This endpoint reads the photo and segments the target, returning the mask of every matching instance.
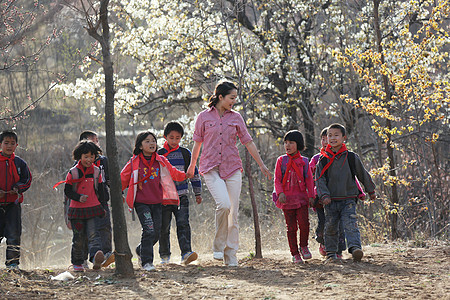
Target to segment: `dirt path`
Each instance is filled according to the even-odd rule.
[[[66,270],[59,269],[49,270],[23,270],[19,272],[10,272],[0,268],[0,299],[84,299],[91,296],[97,299],[301,299],[414,299],[450,299],[450,245],[433,246],[428,248],[413,248],[395,245],[372,245],[364,248],[365,256],[361,263],[353,263],[347,255],[342,264],[324,264],[315,251],[315,257],[306,264],[294,265],[288,260],[289,252],[278,252],[264,253],[265,259],[251,259],[243,257],[238,268],[225,268],[218,262],[206,259],[210,254],[201,255],[202,259],[196,265],[183,266],[172,264],[164,266],[158,265],[156,272],[147,273],[137,268],[133,279],[121,279],[113,276],[113,268],[98,272],[90,270],[81,275],[71,272],[76,276],[75,280],[64,282],[50,280],[51,275],[54,276]]]

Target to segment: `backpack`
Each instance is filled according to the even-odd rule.
[[[354,152],[350,151],[348,151],[348,155],[347,155],[349,167],[350,167],[352,178],[355,182],[356,180],[356,169],[355,165],[356,155]],[[325,156],[320,156],[319,161],[319,163],[322,168],[323,169],[326,165],[328,162],[328,158],[324,157]],[[328,173],[328,169],[324,171],[323,177],[324,175],[327,183],[328,185],[329,180]]]
[[[288,155],[283,155],[282,158],[281,167],[280,165],[282,175],[281,180],[282,182],[287,168],[287,164],[289,160],[289,159]],[[305,163],[303,167],[303,175],[304,180],[305,180],[309,166],[309,162],[308,160],[306,161],[304,160]],[[276,203],[278,199],[278,196],[275,191],[275,187],[272,196],[273,199],[272,200]],[[302,155],[302,159],[304,158]]]
[[[65,222],[68,228],[72,229],[70,221],[68,218],[68,212],[70,207],[71,199],[69,199],[64,193],[64,216]],[[94,188],[96,192],[97,196],[98,194],[98,180],[100,173],[100,169],[96,166],[94,164]],[[78,168],[75,166],[68,171],[72,174],[72,179],[79,179],[79,173]],[[72,185],[73,191],[75,191],[76,193],[77,187],[77,183],[73,183]]]

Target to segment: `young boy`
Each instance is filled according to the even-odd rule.
[[[372,180],[370,175],[363,166],[359,157],[355,153],[348,151],[344,143],[347,137],[345,127],[336,123],[329,126],[327,134],[328,140],[328,144],[324,151],[320,151],[322,155],[316,167],[316,189],[319,199],[323,204],[325,208],[326,221],[325,228],[325,246],[327,254],[327,261],[332,261],[337,260],[338,244],[339,222],[342,220],[344,227],[345,235],[347,242],[348,250],[352,255],[354,262],[360,262],[364,254],[361,248],[360,233],[357,226],[356,211],[356,202],[359,192],[355,179],[355,175],[363,185],[370,196],[371,201],[375,199],[375,185]]]
[[[3,131],[0,135],[0,227],[0,243],[5,236],[7,245],[6,254],[6,260],[5,264],[8,269],[19,270],[20,246],[20,242],[22,229],[21,220],[21,204],[23,201],[23,194],[31,185],[32,177],[26,162],[19,157],[14,153],[18,145],[18,141],[17,134],[12,131]]]
[[[181,262],[186,265],[196,260],[198,256],[191,248],[191,231],[189,221],[189,211],[188,184],[187,180],[180,182],[175,182],[180,201],[180,207],[167,203],[163,202],[162,211],[162,223],[161,236],[159,242],[159,251],[162,264],[169,263],[171,254],[170,249],[170,227],[173,213],[175,217],[177,229],[177,236],[182,258]],[[179,146],[180,141],[184,134],[184,129],[178,122],[169,122],[164,129],[164,136],[165,140],[164,147],[158,150],[158,154],[165,156],[174,167],[181,171],[186,171],[190,163],[191,155],[189,150]],[[194,177],[190,179],[191,184],[195,195],[197,204],[200,204],[202,200],[201,193],[201,178],[196,167]]]
[[[100,217],[95,218],[96,229],[100,237],[101,241],[101,247],[104,254],[105,252],[105,260],[102,265],[102,267],[106,267],[115,261],[115,256],[112,250],[112,234],[111,219],[110,210],[108,205],[109,195],[109,184],[110,186],[109,175],[108,162],[107,157],[103,155],[99,155],[97,159],[94,161],[94,165],[98,167],[104,182],[103,186],[104,188],[105,201],[102,201],[101,204],[106,213],[104,217],[100,218]],[[93,131],[87,130],[80,133],[79,141],[86,140],[90,141],[100,147],[98,138],[98,134]],[[94,253],[91,253],[92,256]]]
[[[313,207],[317,214],[318,220],[315,239],[319,244],[319,253],[323,256],[327,256],[324,244],[324,240],[325,216],[325,211],[321,201],[318,200],[316,188],[314,190],[315,197],[316,199]],[[337,256],[338,258],[342,258],[342,253],[346,248],[345,240],[345,236],[343,228],[343,224],[342,219],[339,223],[339,238]],[[326,147],[328,144],[328,139],[327,134],[328,126],[322,130],[320,135],[321,139],[321,151],[326,149]],[[322,154],[318,153],[311,158],[310,165],[313,174],[315,174],[316,166],[318,162],[321,155]]]

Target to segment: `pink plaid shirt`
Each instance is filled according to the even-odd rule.
[[[246,125],[241,115],[237,112],[233,110],[224,112],[222,118],[214,106],[203,111],[197,116],[193,138],[194,141],[203,143],[203,148],[200,159],[199,172],[203,174],[218,166],[219,176],[223,179],[227,179],[237,170],[242,170],[242,162],[240,158],[238,149],[236,145],[236,136],[238,136],[242,144],[244,145],[252,141],[252,138],[248,132]]]

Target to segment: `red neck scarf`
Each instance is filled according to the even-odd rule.
[[[297,175],[299,179],[302,178],[301,174],[302,174],[299,168],[295,162],[293,161],[296,159],[301,157],[300,153],[297,150],[297,153],[293,155],[287,154],[288,158],[289,156],[289,161],[288,161],[285,173],[282,184],[284,188],[285,184],[286,185],[288,178],[287,174],[288,174],[291,168],[293,168]],[[301,160],[301,164],[303,167],[304,163],[303,160]]]
[[[322,170],[320,176],[316,180],[320,178],[331,165],[336,157],[340,154],[346,151],[348,151],[345,144],[343,143],[340,149],[335,153],[333,152],[330,145],[328,144],[326,148],[326,149],[321,148],[321,155],[329,159],[329,161]]]
[[[15,154],[13,153],[9,156],[11,157],[5,157],[5,156],[1,154],[1,150],[0,152],[0,162],[4,162],[3,161],[7,162],[7,166],[9,166],[9,168],[7,167],[9,177],[14,179],[14,182],[17,183],[20,179],[20,178],[17,172],[17,169],[14,162]]]
[[[138,155],[138,157],[148,169],[149,171],[148,175],[143,178],[135,183],[133,184],[138,184],[146,180],[152,176],[151,172],[151,168],[153,165],[156,158],[156,152],[153,152],[149,163],[147,159],[146,159],[142,152]]]
[[[167,157],[170,153],[175,151],[178,150],[179,146],[178,144],[175,148],[173,148],[171,149],[167,141],[166,140],[163,146],[163,148],[167,150],[167,152],[162,156]]]
[[[94,164],[92,164],[87,168],[84,167],[81,163],[81,161],[78,161],[76,168],[80,170],[82,174],[82,175],[80,178],[76,179],[72,179],[61,181],[57,183],[53,186],[53,190],[54,189],[58,186],[63,183],[67,183],[72,185],[74,183],[78,183],[82,181],[86,178],[85,176],[89,174],[94,174]]]

